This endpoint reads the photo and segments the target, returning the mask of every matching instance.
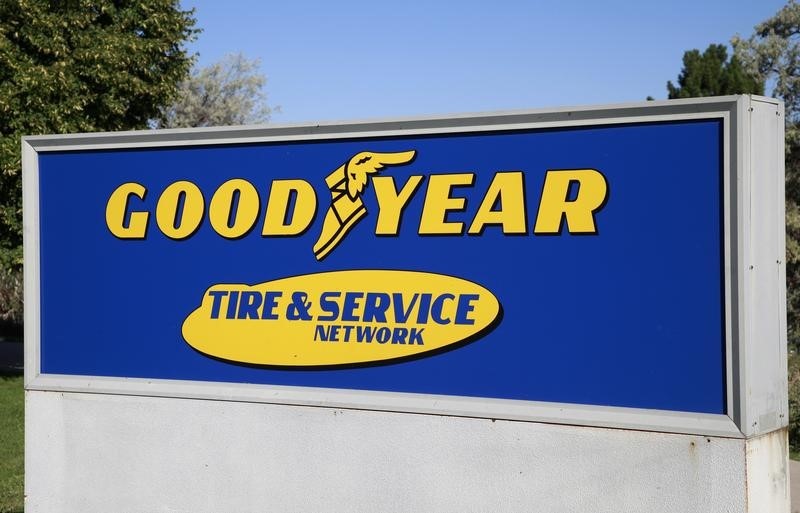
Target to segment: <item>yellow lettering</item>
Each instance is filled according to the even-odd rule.
[[[379,209],[375,234],[380,235],[398,235],[402,213],[408,202],[423,180],[424,176],[411,175],[401,191],[397,191],[393,176],[377,176],[372,178]]]
[[[146,235],[147,227],[149,216],[149,212],[132,212],[127,226],[125,226],[125,219],[130,197],[135,196],[142,200],[144,199],[147,191],[145,187],[137,183],[126,183],[119,186],[112,194],[107,202],[106,213],[106,220],[107,226],[113,235],[118,238],[125,239],[144,239]]]
[[[224,238],[237,239],[247,234],[254,226],[260,210],[260,199],[257,191],[251,183],[242,179],[232,179],[225,182],[217,189],[212,197],[209,207],[209,220],[214,230]]]
[[[449,195],[453,187],[472,185],[475,175],[470,173],[430,175],[419,227],[419,235],[444,235],[451,234],[456,235],[463,234],[464,222],[450,222],[446,220],[448,212],[463,211],[466,205],[466,198],[454,198]]]
[[[307,181],[296,179],[298,180],[277,180],[273,181],[266,210],[262,236],[294,236],[303,233],[310,225],[316,213],[316,195],[312,186]],[[295,193],[294,209],[291,220],[286,218],[292,193]]]
[[[590,169],[547,171],[534,230],[534,234],[558,234],[561,230],[562,219],[566,217],[568,233],[581,234],[596,234],[597,230],[593,214],[603,206],[608,196],[608,186],[604,176],[596,170]],[[571,184],[576,184],[577,190],[574,200],[569,199]]]
[[[169,238],[179,240],[189,237],[198,229],[202,220],[205,208],[204,199],[200,190],[195,184],[187,181],[178,181],[167,187],[159,198],[156,208],[156,220],[160,230]],[[179,208],[182,204],[182,208],[179,216]]]
[[[486,225],[501,225],[504,234],[523,234],[527,233],[524,191],[524,178],[522,172],[500,172],[496,173],[480,205],[468,231],[469,235],[481,235]],[[498,210],[493,210],[498,201],[500,206]]]

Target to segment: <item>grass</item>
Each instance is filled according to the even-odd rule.
[[[21,376],[0,376],[0,513],[22,513],[24,504],[24,404],[23,381]]]

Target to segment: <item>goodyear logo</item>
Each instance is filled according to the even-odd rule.
[[[285,278],[255,285],[217,284],[206,290],[199,307],[188,316],[182,327],[183,338],[195,349],[212,357],[249,364],[285,366],[326,366],[364,364],[428,355],[477,338],[500,321],[500,303],[488,289],[464,279],[430,273],[393,270],[347,270]],[[535,222],[529,227],[523,171],[496,171],[468,222],[449,219],[450,212],[466,212],[466,199],[455,194],[455,189],[475,185],[475,173],[410,174],[402,184],[382,172],[391,167],[411,164],[417,151],[411,150],[385,153],[365,151],[354,155],[325,177],[324,216],[311,251],[318,261],[345,243],[347,235],[368,213],[361,195],[371,183],[377,204],[374,233],[378,236],[397,235],[407,206],[427,179],[421,213],[415,221],[419,236],[482,234],[488,227],[509,235],[551,235],[563,233],[597,234],[596,215],[608,200],[608,183],[600,171],[593,169],[562,169],[545,171]],[[111,234],[122,240],[145,239],[152,224],[168,239],[183,240],[192,237],[206,220],[214,232],[227,240],[249,236],[257,227],[262,237],[297,237],[311,228],[319,205],[314,185],[303,179],[273,180],[265,204],[256,186],[244,179],[236,178],[225,181],[207,198],[197,185],[188,180],[175,181],[160,192],[153,211],[139,207],[150,192],[144,184],[125,182],[110,193],[104,218]]]
[[[500,314],[500,303],[490,291],[466,280],[432,273],[390,270],[350,270],[329,272],[280,279],[252,286],[232,284],[216,284],[205,292],[200,307],[189,315],[182,327],[183,338],[194,348],[207,355],[231,361],[262,365],[291,366],[329,366],[371,363],[410,358],[441,351],[469,341],[492,327]]]
[[[429,174],[422,211],[418,224],[418,235],[461,235],[480,235],[488,227],[495,227],[510,235],[545,235],[560,234],[563,220],[570,234],[596,234],[595,213],[602,208],[608,198],[608,185],[603,175],[593,168],[546,171],[535,224],[532,229],[528,226],[523,171],[497,171],[470,222],[448,220],[448,213],[464,211],[467,201],[454,195],[454,188],[474,186],[475,173]],[[256,187],[249,181],[237,178],[226,181],[215,190],[208,203],[200,187],[189,181],[177,181],[162,190],[155,207],[155,223],[159,231],[169,239],[184,240],[196,234],[206,216],[213,231],[223,238],[236,239],[249,235],[260,221],[262,237],[289,237],[301,235],[311,226],[318,208],[315,188],[305,179],[273,180],[266,206],[262,208],[261,197]],[[312,249],[317,259],[321,260],[342,243],[347,234],[367,213],[361,197],[369,181],[373,184],[379,210],[375,226],[375,235],[397,235],[405,208],[417,193],[425,175],[412,175],[399,187],[392,176],[376,176],[383,167],[409,164],[417,153],[410,150],[396,153],[360,152],[327,176],[325,181],[331,197],[318,238]],[[135,208],[135,200],[144,200],[149,191],[143,184],[131,182],[120,185],[111,195],[106,206],[106,224],[111,233],[119,239],[145,239],[152,221],[152,212]]]

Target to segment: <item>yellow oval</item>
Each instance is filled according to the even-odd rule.
[[[182,327],[183,337],[190,346],[204,354],[229,361],[269,366],[311,367],[367,364],[430,355],[479,338],[494,327],[501,311],[499,301],[488,289],[467,280],[434,273],[394,270],[347,270],[288,277],[251,286],[240,284],[216,284],[204,293],[201,305],[188,316]]]

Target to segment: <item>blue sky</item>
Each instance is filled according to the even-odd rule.
[[[402,2],[324,1],[182,0],[183,8],[196,8],[197,25],[204,31],[189,49],[199,53],[199,65],[206,65],[232,52],[241,52],[250,58],[260,58],[270,105],[281,105],[281,112],[273,116],[273,122],[299,122],[442,114],[637,101],[647,97],[666,98],[666,80],[676,80],[684,50],[695,48],[705,49],[710,43],[727,43],[734,34],[749,36],[755,24],[773,15],[786,3],[782,0],[560,1],[485,1],[461,0],[457,2],[406,0]]]

